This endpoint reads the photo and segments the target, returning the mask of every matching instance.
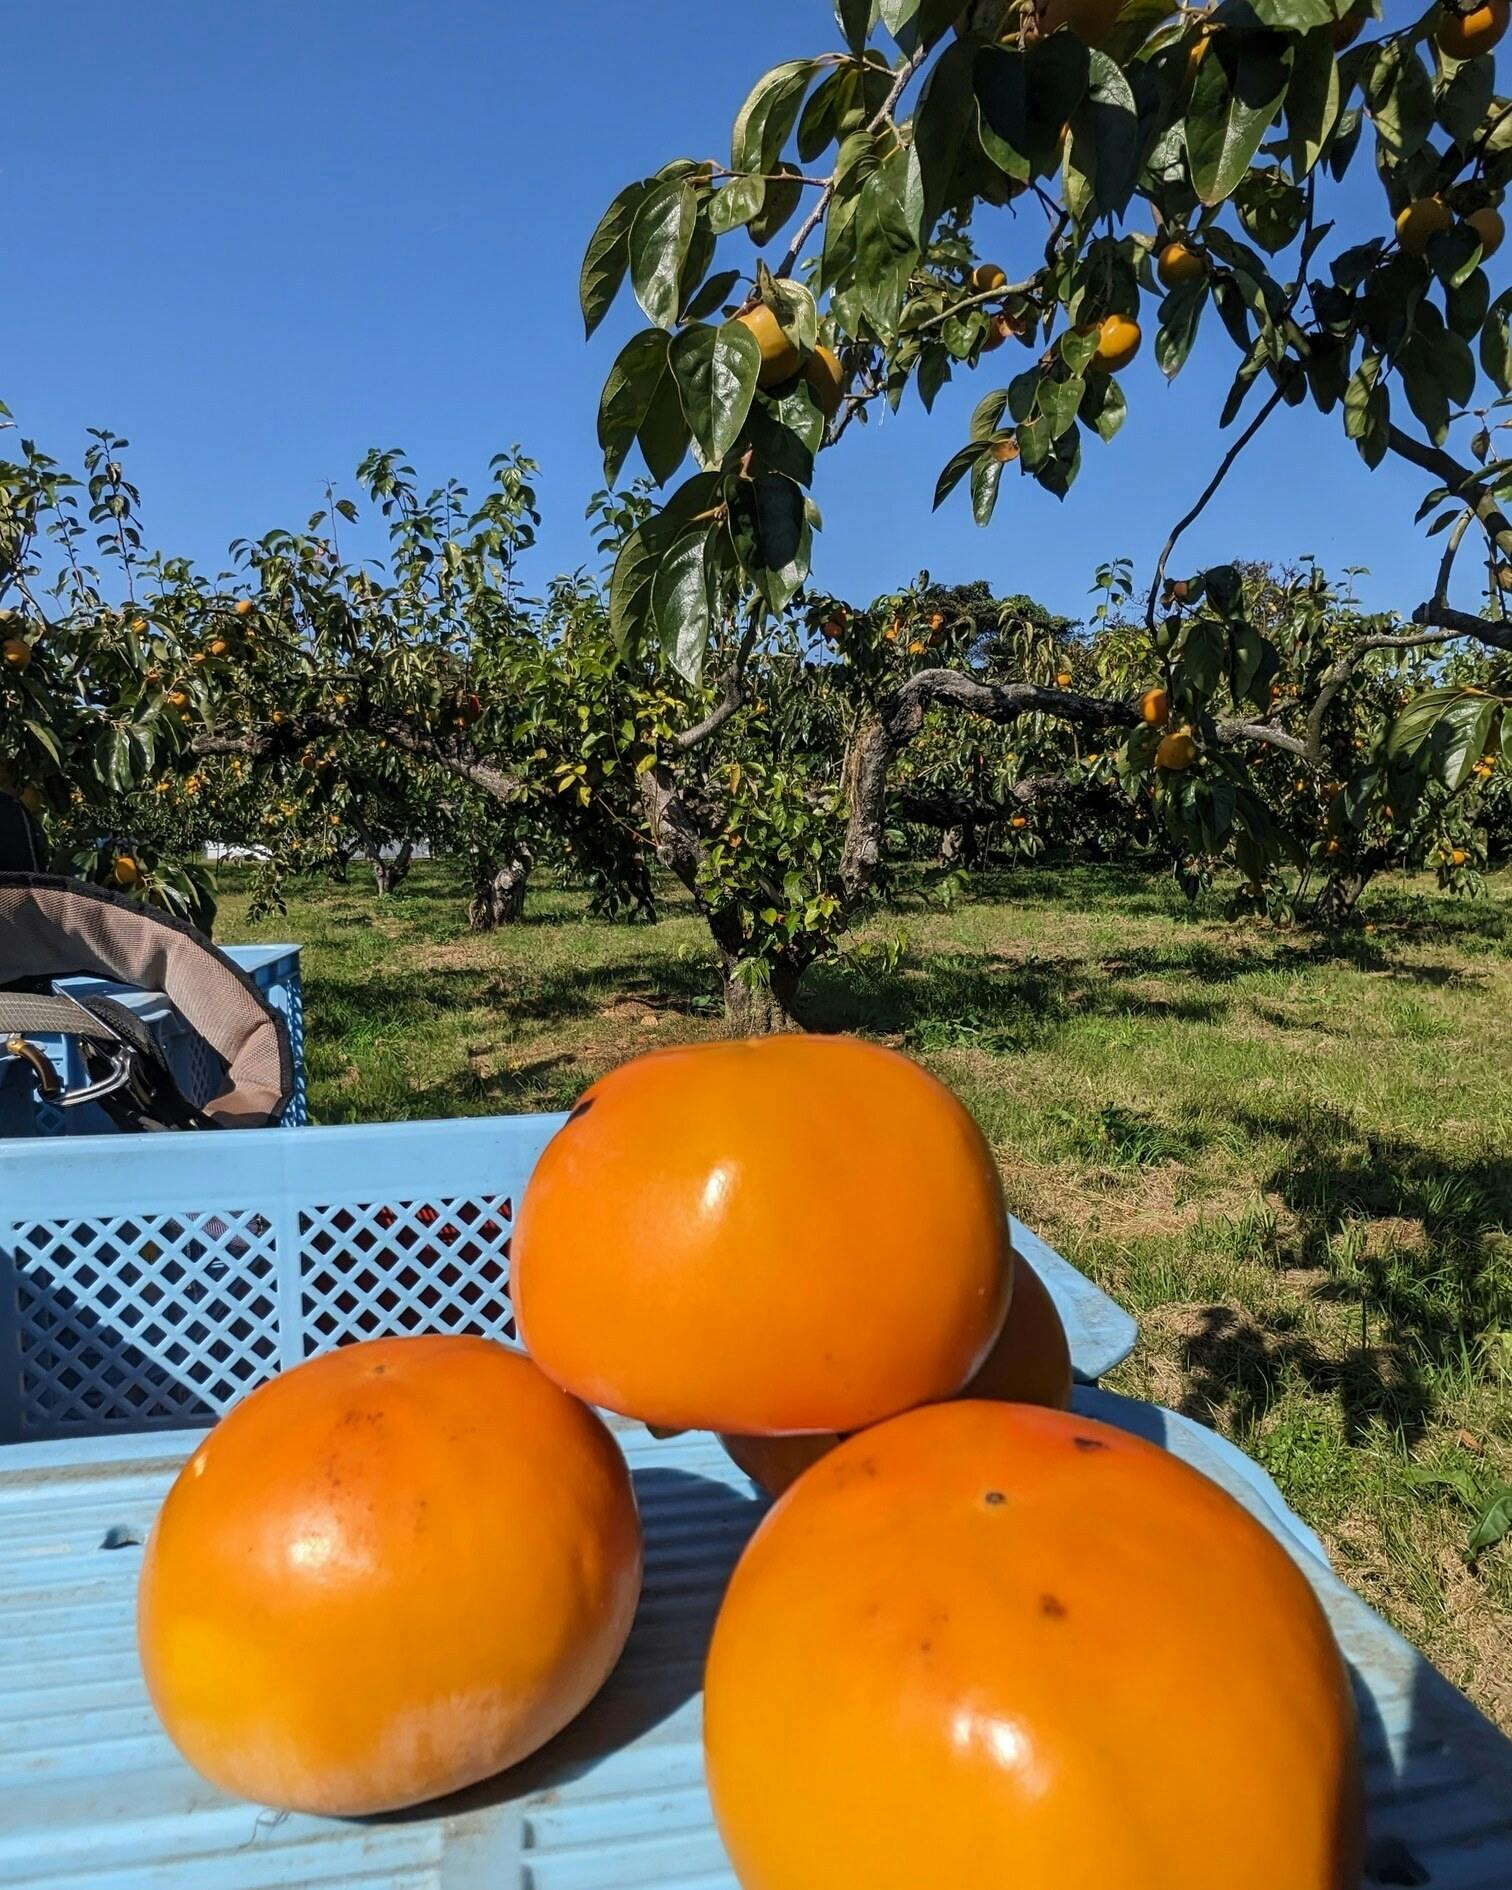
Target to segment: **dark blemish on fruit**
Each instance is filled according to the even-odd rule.
[[[1039,1604],[1041,1613],[1047,1617],[1054,1619],[1064,1619],[1067,1613],[1066,1607],[1056,1596],[1047,1593],[1041,1595]]]
[[[586,1098],[578,1103],[569,1113],[563,1126],[569,1126],[587,1113],[593,1107],[593,1098]]]
[[[1082,1451],[1100,1451],[1106,1449],[1107,1445],[1102,1440],[1077,1434],[1073,1439],[1074,1447]]]
[[[371,1375],[375,1376],[382,1376],[387,1374],[387,1364],[379,1363],[373,1366]]]
[[[933,1651],[933,1641],[926,1639],[920,1643],[920,1653],[927,1655]]]
[[[1006,1497],[1002,1491],[991,1490],[985,1493],[984,1502],[989,1506],[1002,1506],[1006,1501]]]

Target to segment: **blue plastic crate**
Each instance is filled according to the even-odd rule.
[[[146,1024],[167,1059],[182,1090],[198,1103],[213,1094],[223,1077],[214,1056],[162,993],[142,992],[95,977],[59,980],[59,989],[75,994],[107,995],[125,1004]],[[222,948],[227,956],[249,975],[273,1008],[279,1011],[288,1027],[295,1074],[295,1090],[282,1119],[282,1126],[302,1126],[309,1121],[304,1053],[303,1004],[299,946],[284,944]],[[40,1099],[28,1068],[14,1059],[0,1060],[0,1135],[91,1135],[115,1132],[115,1125],[97,1104],[63,1110]],[[78,1088],[85,1080],[83,1059],[76,1040],[63,1036],[39,1036],[34,1040],[53,1063],[66,1089]]]
[[[0,1436],[33,1438],[0,1448],[0,1884],[20,1890],[267,1890],[331,1884],[365,1890],[735,1890],[708,1809],[701,1772],[699,1679],[707,1638],[727,1574],[764,1506],[712,1437],[697,1433],[657,1443],[637,1425],[615,1422],[632,1467],[647,1532],[646,1586],[629,1647],[610,1684],[570,1728],[527,1763],[452,1800],[392,1818],[349,1822],[273,1814],[223,1796],[186,1769],[156,1724],[137,1673],[132,1620],[140,1547],[171,1478],[195,1444],[201,1424],[261,1378],[326,1346],[387,1331],[472,1330],[512,1338],[505,1286],[512,1207],[539,1151],[562,1118],[530,1118],[198,1136],[110,1137],[0,1144]],[[1364,1728],[1373,1866],[1367,1885],[1492,1890],[1512,1887],[1512,1745],[1339,1581],[1269,1479],[1239,1451],[1189,1420],[1082,1385],[1077,1408],[1162,1444],[1225,1486],[1286,1544],[1318,1592],[1351,1667]],[[1134,1324],[1059,1256],[1017,1224],[1014,1231],[1063,1311],[1079,1376],[1096,1379],[1129,1350]]]

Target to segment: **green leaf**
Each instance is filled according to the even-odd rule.
[[[1344,426],[1346,435],[1355,441],[1366,464],[1372,468],[1379,464],[1388,447],[1389,399],[1387,388],[1380,382],[1382,362],[1378,355],[1366,355],[1350,378],[1344,397]]]
[[[1125,397],[1116,377],[1095,373],[1086,377],[1085,392],[1080,410],[1080,419],[1094,427],[1103,442],[1110,442],[1123,424],[1127,409]]]
[[[1327,27],[1331,33],[1338,17],[1332,0],[1251,0],[1250,10],[1262,25],[1290,33],[1309,34],[1318,28]]]
[[[904,198],[906,154],[899,153],[902,163],[895,159],[874,171],[864,183],[856,217],[856,256],[862,307],[884,343],[896,333],[907,283],[919,253],[917,226],[910,221]]]
[[[1480,355],[1482,366],[1501,394],[1512,392],[1512,288],[1500,294],[1491,305],[1480,333]]]
[[[736,178],[712,195],[708,209],[709,228],[716,237],[746,224],[762,210],[766,194],[766,179],[760,175],[744,175]]]
[[[1205,701],[1215,690],[1226,666],[1227,640],[1222,624],[1204,616],[1189,624],[1181,649],[1176,673],[1178,684],[1199,700]]]
[[[798,124],[797,149],[800,162],[811,163],[841,137],[841,122],[854,104],[859,77],[853,66],[836,66],[810,96]]]
[[[1473,341],[1480,334],[1487,317],[1490,299],[1489,282],[1484,270],[1477,267],[1461,283],[1449,285],[1445,295],[1445,316],[1449,326],[1467,341]]]
[[[1194,342],[1209,293],[1209,280],[1204,276],[1194,281],[1180,284],[1165,297],[1161,305],[1161,319],[1155,342],[1156,360],[1166,378],[1173,378],[1184,364]]]
[[[807,576],[811,530],[800,486],[781,474],[762,473],[754,482],[754,524],[758,567],[752,574],[773,610],[782,610]]]
[[[1019,50],[998,47],[983,49],[974,60],[972,78],[977,108],[977,131],[981,146],[993,163],[1009,177],[1026,183],[1033,173],[1031,126],[1027,60]]]
[[[1468,1554],[1474,1557],[1503,1539],[1512,1529],[1512,1485],[1500,1484],[1492,1494],[1470,1534],[1467,1543]]]
[[[914,114],[913,148],[919,163],[924,202],[921,223],[914,233],[919,240],[926,240],[942,212],[961,196],[959,174],[977,118],[973,86],[973,48],[960,40],[941,53],[927,77]]]
[[[937,482],[932,508],[937,511],[968,471],[976,465],[983,455],[981,445],[975,443],[957,451],[943,469]]]
[[[1456,66],[1437,94],[1435,112],[1436,121],[1460,145],[1469,147],[1480,131],[1493,102],[1495,74],[1493,59],[1481,57]]]
[[[1415,47],[1405,35],[1384,41],[1375,52],[1365,84],[1365,101],[1375,128],[1381,159],[1387,165],[1396,166],[1419,152],[1428,141],[1434,121],[1433,85]]]
[[[625,345],[610,371],[601,398],[598,419],[598,440],[604,455],[604,475],[607,484],[613,488],[630,448],[646,417],[667,365],[668,337],[662,330],[654,328],[640,331]]]
[[[753,243],[762,248],[788,224],[797,209],[803,195],[803,186],[796,170],[784,162],[767,181],[763,205],[759,213],[750,220],[748,232]]]
[[[697,215],[697,193],[691,184],[682,180],[669,180],[648,191],[635,214],[629,237],[630,275],[636,297],[649,320],[665,330],[675,326],[682,304],[682,272],[692,244]]]
[[[610,583],[609,630],[615,645],[622,653],[638,644],[649,621],[651,588],[660,556],[655,536],[642,525],[626,539],[617,556]]]
[[[837,23],[849,49],[858,56],[864,51],[867,38],[877,16],[876,0],[835,0],[835,12]]]
[[[1432,773],[1451,793],[1464,786],[1487,746],[1500,704],[1495,697],[1484,695],[1463,695],[1444,710],[1433,726],[1429,742],[1429,766]]]
[[[630,233],[635,214],[649,187],[644,182],[636,182],[617,194],[590,239],[580,273],[580,301],[587,335],[591,336],[603,319],[618,292],[628,266]]]
[[[717,466],[739,437],[754,398],[761,365],[761,349],[747,325],[732,320],[717,328],[698,324],[683,329],[671,343],[669,358],[681,401],[682,411],[703,463],[710,467]]]
[[[669,363],[659,380],[637,435],[638,443],[647,468],[656,484],[663,485],[680,466],[689,446],[691,435],[684,416],[678,386]]]
[[[1079,409],[1085,390],[1085,382],[1079,377],[1070,377],[1057,383],[1046,379],[1041,382],[1038,399],[1039,410],[1048,423],[1051,439],[1057,439],[1076,423]]]
[[[1241,182],[1234,196],[1241,223],[1247,234],[1267,252],[1274,254],[1292,242],[1303,224],[1306,200],[1301,188],[1289,180],[1279,166],[1252,169]]]
[[[1387,755],[1393,762],[1409,759],[1419,751],[1446,710],[1453,705],[1466,699],[1464,690],[1457,688],[1440,688],[1423,692],[1412,700],[1393,721],[1387,740]]]
[[[708,279],[683,311],[683,321],[696,321],[703,320],[727,303],[740,278],[740,272],[734,268],[720,273]]]
[[[1119,215],[1126,208],[1138,178],[1140,154],[1139,124],[1132,91],[1120,67],[1107,54],[1095,50],[1090,53],[1088,96],[1072,117],[1072,149],[1076,166],[1090,181],[1094,203],[1104,214]]]
[[[660,561],[651,586],[650,619],[664,651],[674,669],[695,687],[699,684],[713,616],[708,554],[713,532],[708,525],[693,527],[676,537]]]
[[[53,732],[44,724],[30,717],[22,717],[22,724],[36,743],[50,758],[54,765],[60,769],[63,765],[62,750]]]
[[[1292,73],[1286,96],[1286,111],[1289,157],[1295,178],[1304,179],[1318,163],[1338,118],[1341,101],[1338,69],[1331,25],[1311,32],[1294,44]]]
[[[971,470],[971,489],[973,516],[978,527],[986,527],[990,522],[996,505],[1004,464],[989,452],[978,458]]]
[[[1229,196],[1242,179],[1285,97],[1290,74],[1290,47],[1281,52],[1264,36],[1242,39],[1236,53],[1223,45],[1223,35],[1217,35],[1198,68],[1186,117],[1186,144],[1193,183],[1202,202],[1215,205]]]
[[[751,92],[736,119],[732,139],[732,171],[765,173],[775,170],[795,122],[801,102],[818,65],[812,60],[805,59],[787,62],[766,73]]]

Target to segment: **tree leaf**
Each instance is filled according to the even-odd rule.
[[[864,51],[867,38],[877,16],[876,0],[835,0],[835,14],[837,23],[849,49],[858,56]]]
[[[758,174],[737,177],[712,195],[708,208],[709,228],[716,237],[746,224],[762,210],[766,194],[766,179]]]
[[[675,670],[695,687],[699,684],[712,621],[711,584],[707,558],[713,527],[699,524],[676,537],[659,562],[651,585],[650,618],[664,652]]]
[[[764,173],[774,171],[795,123],[801,102],[818,66],[814,60],[804,59],[785,63],[766,73],[753,89],[736,118],[732,138],[732,171]]]
[[[1512,288],[1496,298],[1486,315],[1480,334],[1480,355],[1482,366],[1501,394],[1512,392]]]
[[[638,644],[649,620],[651,588],[660,556],[654,537],[642,526],[630,534],[623,544],[616,559],[610,583],[609,630],[615,645],[622,653]]]
[[[1268,253],[1274,254],[1292,242],[1302,225],[1306,201],[1302,189],[1288,178],[1278,165],[1250,169],[1233,194],[1242,227]]]
[[[1080,419],[1093,426],[1104,443],[1111,441],[1123,424],[1127,410],[1126,399],[1116,377],[1095,372],[1086,377],[1085,392],[1080,409]]]
[[[1048,423],[1051,439],[1057,439],[1076,423],[1079,409],[1085,390],[1085,384],[1080,377],[1073,376],[1058,382],[1045,379],[1041,381],[1038,399],[1039,410]]]
[[[1434,121],[1433,85],[1415,47],[1406,36],[1390,38],[1379,45],[1368,71],[1365,87],[1366,104],[1377,134],[1381,158],[1386,165],[1397,166],[1421,150],[1428,140]]]
[[[810,528],[802,490],[794,481],[780,474],[762,473],[754,482],[754,514],[756,553],[760,563],[752,575],[773,610],[782,610],[808,575]]]
[[[1481,57],[1457,65],[1438,90],[1435,105],[1435,116],[1438,123],[1460,145],[1469,146],[1480,130],[1493,101],[1495,77],[1494,61],[1488,57]]]
[[[971,416],[969,431],[971,440],[978,443],[988,440],[999,430],[1008,401],[1007,389],[999,389],[989,393],[979,401]]]
[[[986,527],[990,522],[996,505],[1004,465],[991,452],[980,456],[971,468],[971,494],[974,520],[979,527]]]
[[[1366,355],[1350,378],[1344,397],[1344,424],[1346,435],[1355,441],[1366,464],[1374,469],[1384,456],[1388,446],[1389,399],[1386,387],[1380,383],[1382,361],[1378,355]]]
[[[1250,9],[1261,25],[1291,33],[1308,34],[1321,27],[1329,28],[1330,35],[1338,17],[1332,0],[1251,0]]]
[[[1434,724],[1429,741],[1429,767],[1434,776],[1452,793],[1464,786],[1487,746],[1500,705],[1494,696],[1462,695],[1445,709]]]
[[[917,225],[910,222],[903,195],[905,153],[876,169],[864,183],[856,218],[856,256],[862,305],[879,338],[886,342],[895,335],[908,280],[919,253]]]
[[[1199,65],[1186,118],[1186,143],[1193,184],[1202,203],[1215,204],[1229,196],[1243,177],[1285,97],[1290,73],[1291,53],[1262,36],[1245,36],[1236,52],[1223,45],[1221,36],[1215,36],[1208,54]]]
[[[1332,25],[1310,32],[1294,44],[1292,73],[1285,98],[1289,156],[1294,178],[1302,181],[1318,163],[1339,116],[1341,94]]]
[[[1474,1557],[1503,1539],[1512,1529],[1512,1485],[1501,1484],[1492,1494],[1471,1531],[1467,1543],[1468,1554]]]
[[[934,494],[933,509],[938,510],[945,500],[982,456],[982,447],[978,444],[972,444],[957,451],[947,463],[939,477]]]
[[[630,231],[637,211],[648,190],[646,182],[636,182],[620,192],[609,206],[590,239],[580,271],[580,300],[587,336],[592,335],[613,303],[628,267]]]
[[[691,437],[682,409],[681,399],[676,380],[668,362],[657,384],[637,435],[637,441],[648,470],[656,485],[663,485],[679,468],[687,451]]]
[[[1107,54],[1095,50],[1090,53],[1087,97],[1072,116],[1072,148],[1077,168],[1088,178],[1096,207],[1105,214],[1118,215],[1125,209],[1137,182],[1140,156],[1139,124],[1132,91],[1122,70]]]
[[[675,325],[683,302],[682,273],[691,246],[697,217],[697,195],[691,183],[678,179],[661,183],[648,192],[635,213],[629,239],[630,274],[636,298],[650,321],[667,330]]]
[[[1204,276],[1192,282],[1180,284],[1169,292],[1161,304],[1161,319],[1155,342],[1156,360],[1166,378],[1173,378],[1184,364],[1192,347],[1209,294],[1208,278]]]
[[[598,414],[598,440],[604,455],[605,483],[613,487],[660,384],[667,363],[668,337],[660,328],[644,329],[630,339],[617,357],[604,386]]]
[[[1031,126],[1027,60],[1018,49],[996,47],[980,50],[972,67],[972,81],[977,109],[977,134],[982,147],[993,163],[1009,177],[1026,183],[1033,171]]]
[[[796,170],[784,162],[774,174],[767,179],[762,207],[750,220],[747,231],[756,247],[764,247],[791,220],[802,198],[803,186]]]
[[[717,466],[739,437],[754,398],[761,365],[761,348],[747,325],[732,320],[718,328],[697,324],[684,328],[671,343],[669,357],[689,431],[706,467]]]
[[[811,163],[841,136],[841,122],[854,103],[859,77],[854,66],[842,65],[831,71],[810,96],[798,123],[797,150],[801,163]]]
[[[918,157],[924,200],[921,223],[914,235],[925,241],[943,211],[953,206],[961,195],[959,172],[976,123],[976,105],[973,89],[974,48],[960,40],[941,53],[928,74],[914,114],[913,147]]]
[[[735,269],[720,272],[707,280],[683,311],[683,321],[696,321],[703,320],[727,303],[740,278],[740,272]]]
[[[1227,666],[1227,639],[1222,625],[1211,618],[1203,617],[1194,620],[1189,626],[1182,644],[1176,671],[1178,683],[1200,701],[1205,701],[1215,690]]]

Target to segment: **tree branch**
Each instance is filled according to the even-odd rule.
[[[1497,549],[1506,557],[1512,558],[1512,525],[1476,470],[1464,465],[1443,449],[1415,439],[1393,424],[1388,428],[1388,445],[1391,451],[1429,473],[1473,511]]]
[[[701,744],[728,722],[743,704],[745,669],[755,645],[756,632],[753,626],[746,631],[732,664],[725,677],[721,699],[703,720],[673,737],[673,746],[678,753],[686,753]]]
[[[1059,688],[1028,683],[987,683],[954,668],[918,671],[882,702],[883,727],[899,749],[918,733],[929,705],[936,702],[976,713],[1002,725],[1027,714],[1044,713],[1094,729],[1137,727],[1141,719],[1139,708],[1124,702],[1110,701]]]
[[[780,278],[790,276],[809,238],[822,221],[836,192],[836,179],[832,176],[826,183],[810,211],[796,233],[780,265],[773,273]],[[911,79],[925,62],[932,49],[921,46],[920,50],[906,59],[898,72],[886,98],[867,128],[869,132],[874,132],[887,122]]]
[[[1290,382],[1290,373],[1279,378],[1269,397],[1226,454],[1212,478],[1194,505],[1172,529],[1158,558],[1145,612],[1147,628],[1153,629],[1160,589],[1168,562],[1178,540],[1199,517],[1216,493],[1239,456],[1281,401]]]

